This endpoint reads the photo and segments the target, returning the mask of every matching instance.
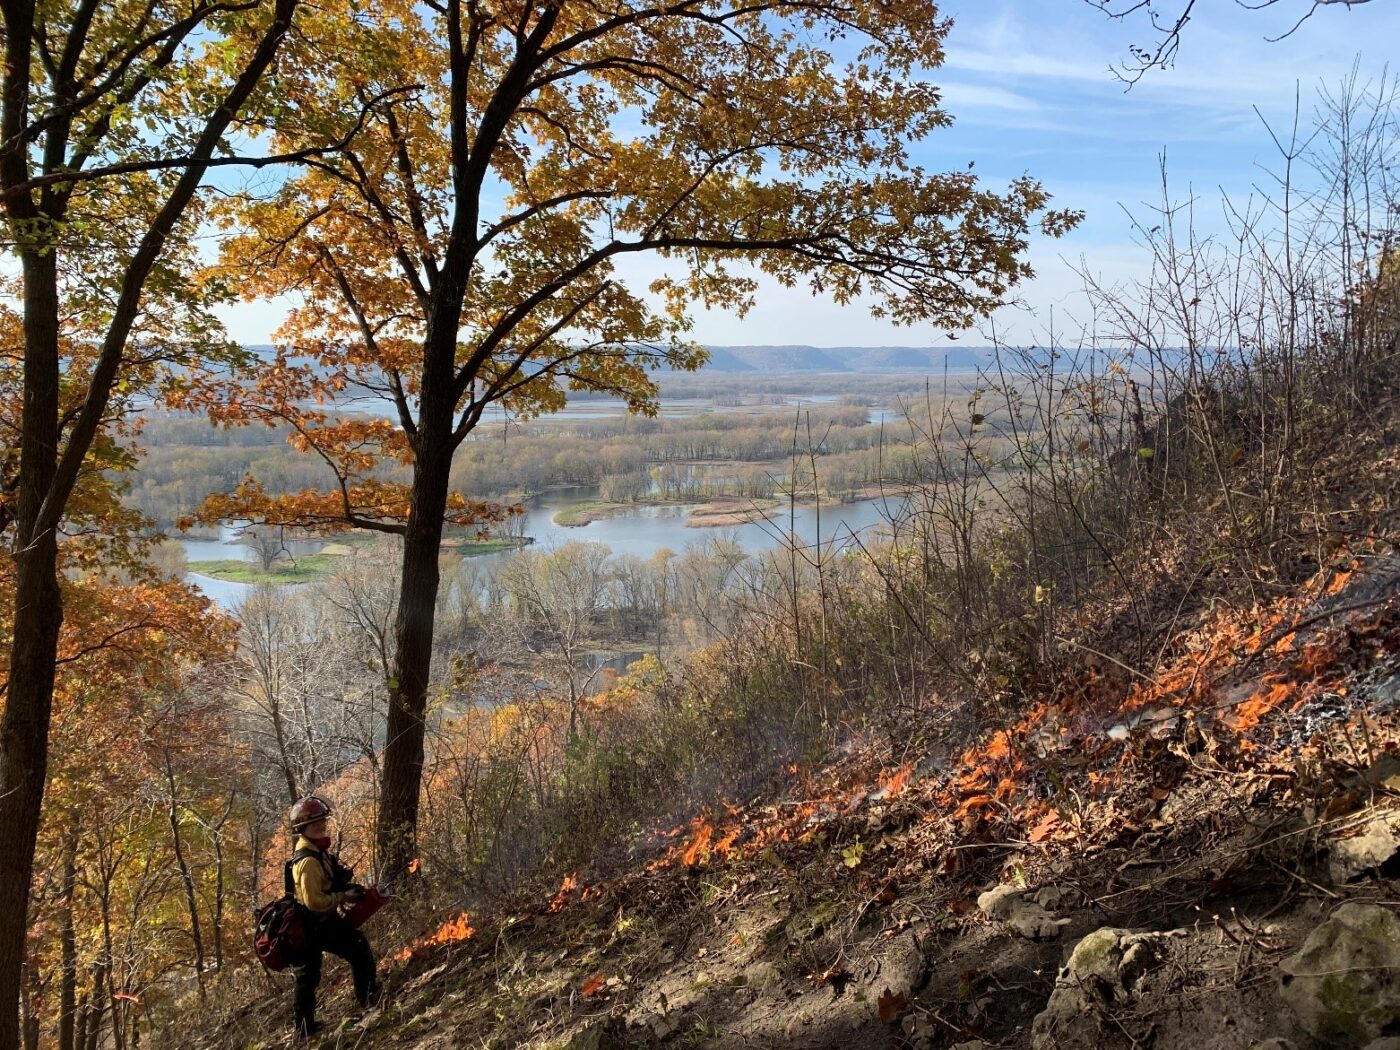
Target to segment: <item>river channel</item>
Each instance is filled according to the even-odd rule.
[[[839,549],[849,544],[853,534],[863,534],[883,523],[899,507],[899,498],[798,508],[791,518],[786,508],[770,521],[720,528],[692,528],[685,525],[689,508],[680,505],[644,506],[579,527],[559,526],[552,520],[557,513],[594,497],[587,489],[541,495],[527,503],[523,534],[534,537],[536,545],[550,548],[577,541],[592,541],[605,544],[615,553],[649,557],[664,548],[679,552],[712,536],[732,537],[748,552],[757,553],[773,549],[783,542],[789,529],[804,544],[829,544]],[[221,540],[184,540],[183,545],[188,561],[254,558],[253,551],[234,543],[234,530],[226,528]],[[252,585],[219,580],[191,573],[187,578],[222,607],[233,608],[249,593]],[[478,556],[473,560],[485,567],[497,566],[516,555],[506,552]],[[295,556],[314,553],[323,546],[320,542],[289,544]]]

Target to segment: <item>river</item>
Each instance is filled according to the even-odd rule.
[[[835,407],[840,404],[844,394],[796,394],[760,397],[733,404],[709,398],[664,397],[659,404],[659,417],[666,419],[681,419],[703,414],[718,414],[768,412],[787,410],[798,412],[805,408]],[[536,421],[545,425],[559,425],[621,417],[628,414],[626,403],[612,398],[596,397],[569,401],[563,408]],[[397,410],[384,397],[360,396],[337,401],[336,406],[339,411],[397,420]],[[870,424],[899,423],[905,418],[905,409],[895,405],[885,406],[872,405],[865,409]],[[514,416],[496,402],[486,407],[481,425],[518,424]]]
[[[849,543],[853,533],[864,533],[883,522],[899,506],[899,498],[798,508],[791,520],[786,508],[770,521],[720,528],[690,528],[684,523],[689,508],[680,505],[644,506],[576,528],[554,524],[555,513],[597,496],[586,489],[546,494],[527,502],[523,534],[534,537],[536,545],[553,548],[574,541],[596,541],[607,545],[615,554],[629,554],[647,558],[664,548],[678,552],[713,535],[735,538],[747,552],[757,553],[778,547],[790,527],[803,544],[827,543],[839,549]],[[233,542],[234,530],[226,528],[221,540],[184,540],[183,545],[188,561],[231,559],[253,560],[254,552]],[[232,608],[248,594],[252,586],[191,574],[187,578],[222,607]],[[475,560],[486,566],[497,565],[514,556],[513,552],[479,555]],[[295,555],[314,553],[325,544],[315,542],[290,544]]]

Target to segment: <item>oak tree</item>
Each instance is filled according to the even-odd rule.
[[[46,775],[53,694],[64,613],[64,574],[73,570],[60,553],[72,533],[74,501],[84,474],[99,473],[119,451],[103,435],[120,409],[116,404],[175,367],[188,367],[209,344],[204,288],[188,279],[194,268],[198,189],[211,166],[240,159],[219,154],[234,120],[273,61],[299,0],[53,0],[2,0],[0,10],[5,61],[0,86],[0,237],[18,260],[17,345],[5,365],[14,373],[13,440],[5,449],[0,525],[13,565],[3,718],[0,722],[0,1050],[17,1048],[19,987],[33,859]]]
[[[490,521],[494,508],[449,489],[452,455],[495,403],[524,418],[558,410],[572,390],[608,391],[639,413],[656,411],[655,369],[699,367],[705,355],[688,337],[694,305],[744,312],[758,293],[760,275],[903,322],[965,327],[997,304],[1030,272],[1022,256],[1033,226],[1061,233],[1075,216],[1047,210],[1048,195],[1030,176],[987,190],[968,169],[933,173],[915,163],[911,146],[950,122],[928,72],[940,64],[949,24],[931,0],[576,0],[338,0],[317,7],[275,110],[266,114],[280,152],[301,150],[370,99],[381,99],[352,149],[307,163],[299,175],[229,208],[234,233],[220,262],[250,296],[293,297],[271,366],[226,391],[214,414],[227,423],[256,419],[292,427],[294,443],[327,465],[325,490],[275,495],[251,479],[205,513],[300,527],[373,529],[402,536],[402,565],[377,839],[381,864],[394,875],[413,857],[443,527]],[[374,398],[383,412],[332,412],[328,402]],[[639,255],[655,258],[648,278],[624,262]]]

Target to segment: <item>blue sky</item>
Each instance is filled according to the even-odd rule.
[[[1062,206],[1084,209],[1088,218],[1078,230],[1060,241],[1038,243],[1031,252],[1038,278],[1021,293],[1031,310],[1004,310],[996,319],[999,335],[1021,342],[1037,339],[1052,308],[1063,323],[1083,314],[1071,264],[1082,264],[1110,279],[1129,279],[1143,270],[1144,254],[1134,246],[1125,207],[1141,214],[1160,196],[1160,158],[1165,153],[1174,194],[1195,193],[1209,224],[1222,190],[1236,196],[1248,193],[1276,153],[1256,108],[1279,128],[1291,124],[1296,90],[1309,113],[1319,83],[1335,84],[1358,62],[1362,77],[1379,79],[1400,35],[1400,0],[1374,0],[1356,7],[1323,7],[1291,37],[1270,43],[1308,9],[1312,0],[1281,0],[1263,11],[1246,11],[1233,0],[1199,0],[1174,68],[1151,72],[1129,92],[1108,71],[1125,57],[1129,43],[1147,44],[1153,39],[1144,22],[1114,23],[1081,0],[947,0],[942,9],[955,20],[945,65],[931,74],[957,123],[917,146],[917,160],[929,169],[958,169],[975,160],[977,172],[993,184],[1027,171],[1041,180]],[[759,305],[745,319],[703,311],[696,315],[695,338],[710,344],[810,343],[816,345],[941,345],[947,342],[942,330],[897,327],[874,319],[859,304],[843,307],[765,282]],[[281,312],[271,305],[236,306],[225,314],[232,334],[246,342],[267,342]],[[654,264],[634,260],[625,272],[642,282]],[[1156,0],[1165,13],[1181,0]],[[980,341],[976,332],[960,336],[963,343]]]

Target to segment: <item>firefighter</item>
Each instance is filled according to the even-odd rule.
[[[316,1020],[316,990],[320,982],[323,953],[328,952],[345,960],[351,966],[356,999],[363,1009],[377,999],[378,987],[375,959],[365,934],[347,923],[338,910],[342,905],[355,903],[365,895],[365,888],[352,882],[353,873],[329,852],[331,842],[325,821],[332,815],[328,802],[313,794],[297,802],[290,811],[289,824],[295,835],[292,874],[296,901],[305,909],[308,946],[303,962],[295,967],[294,1028],[298,1037],[308,1037],[323,1027]]]

